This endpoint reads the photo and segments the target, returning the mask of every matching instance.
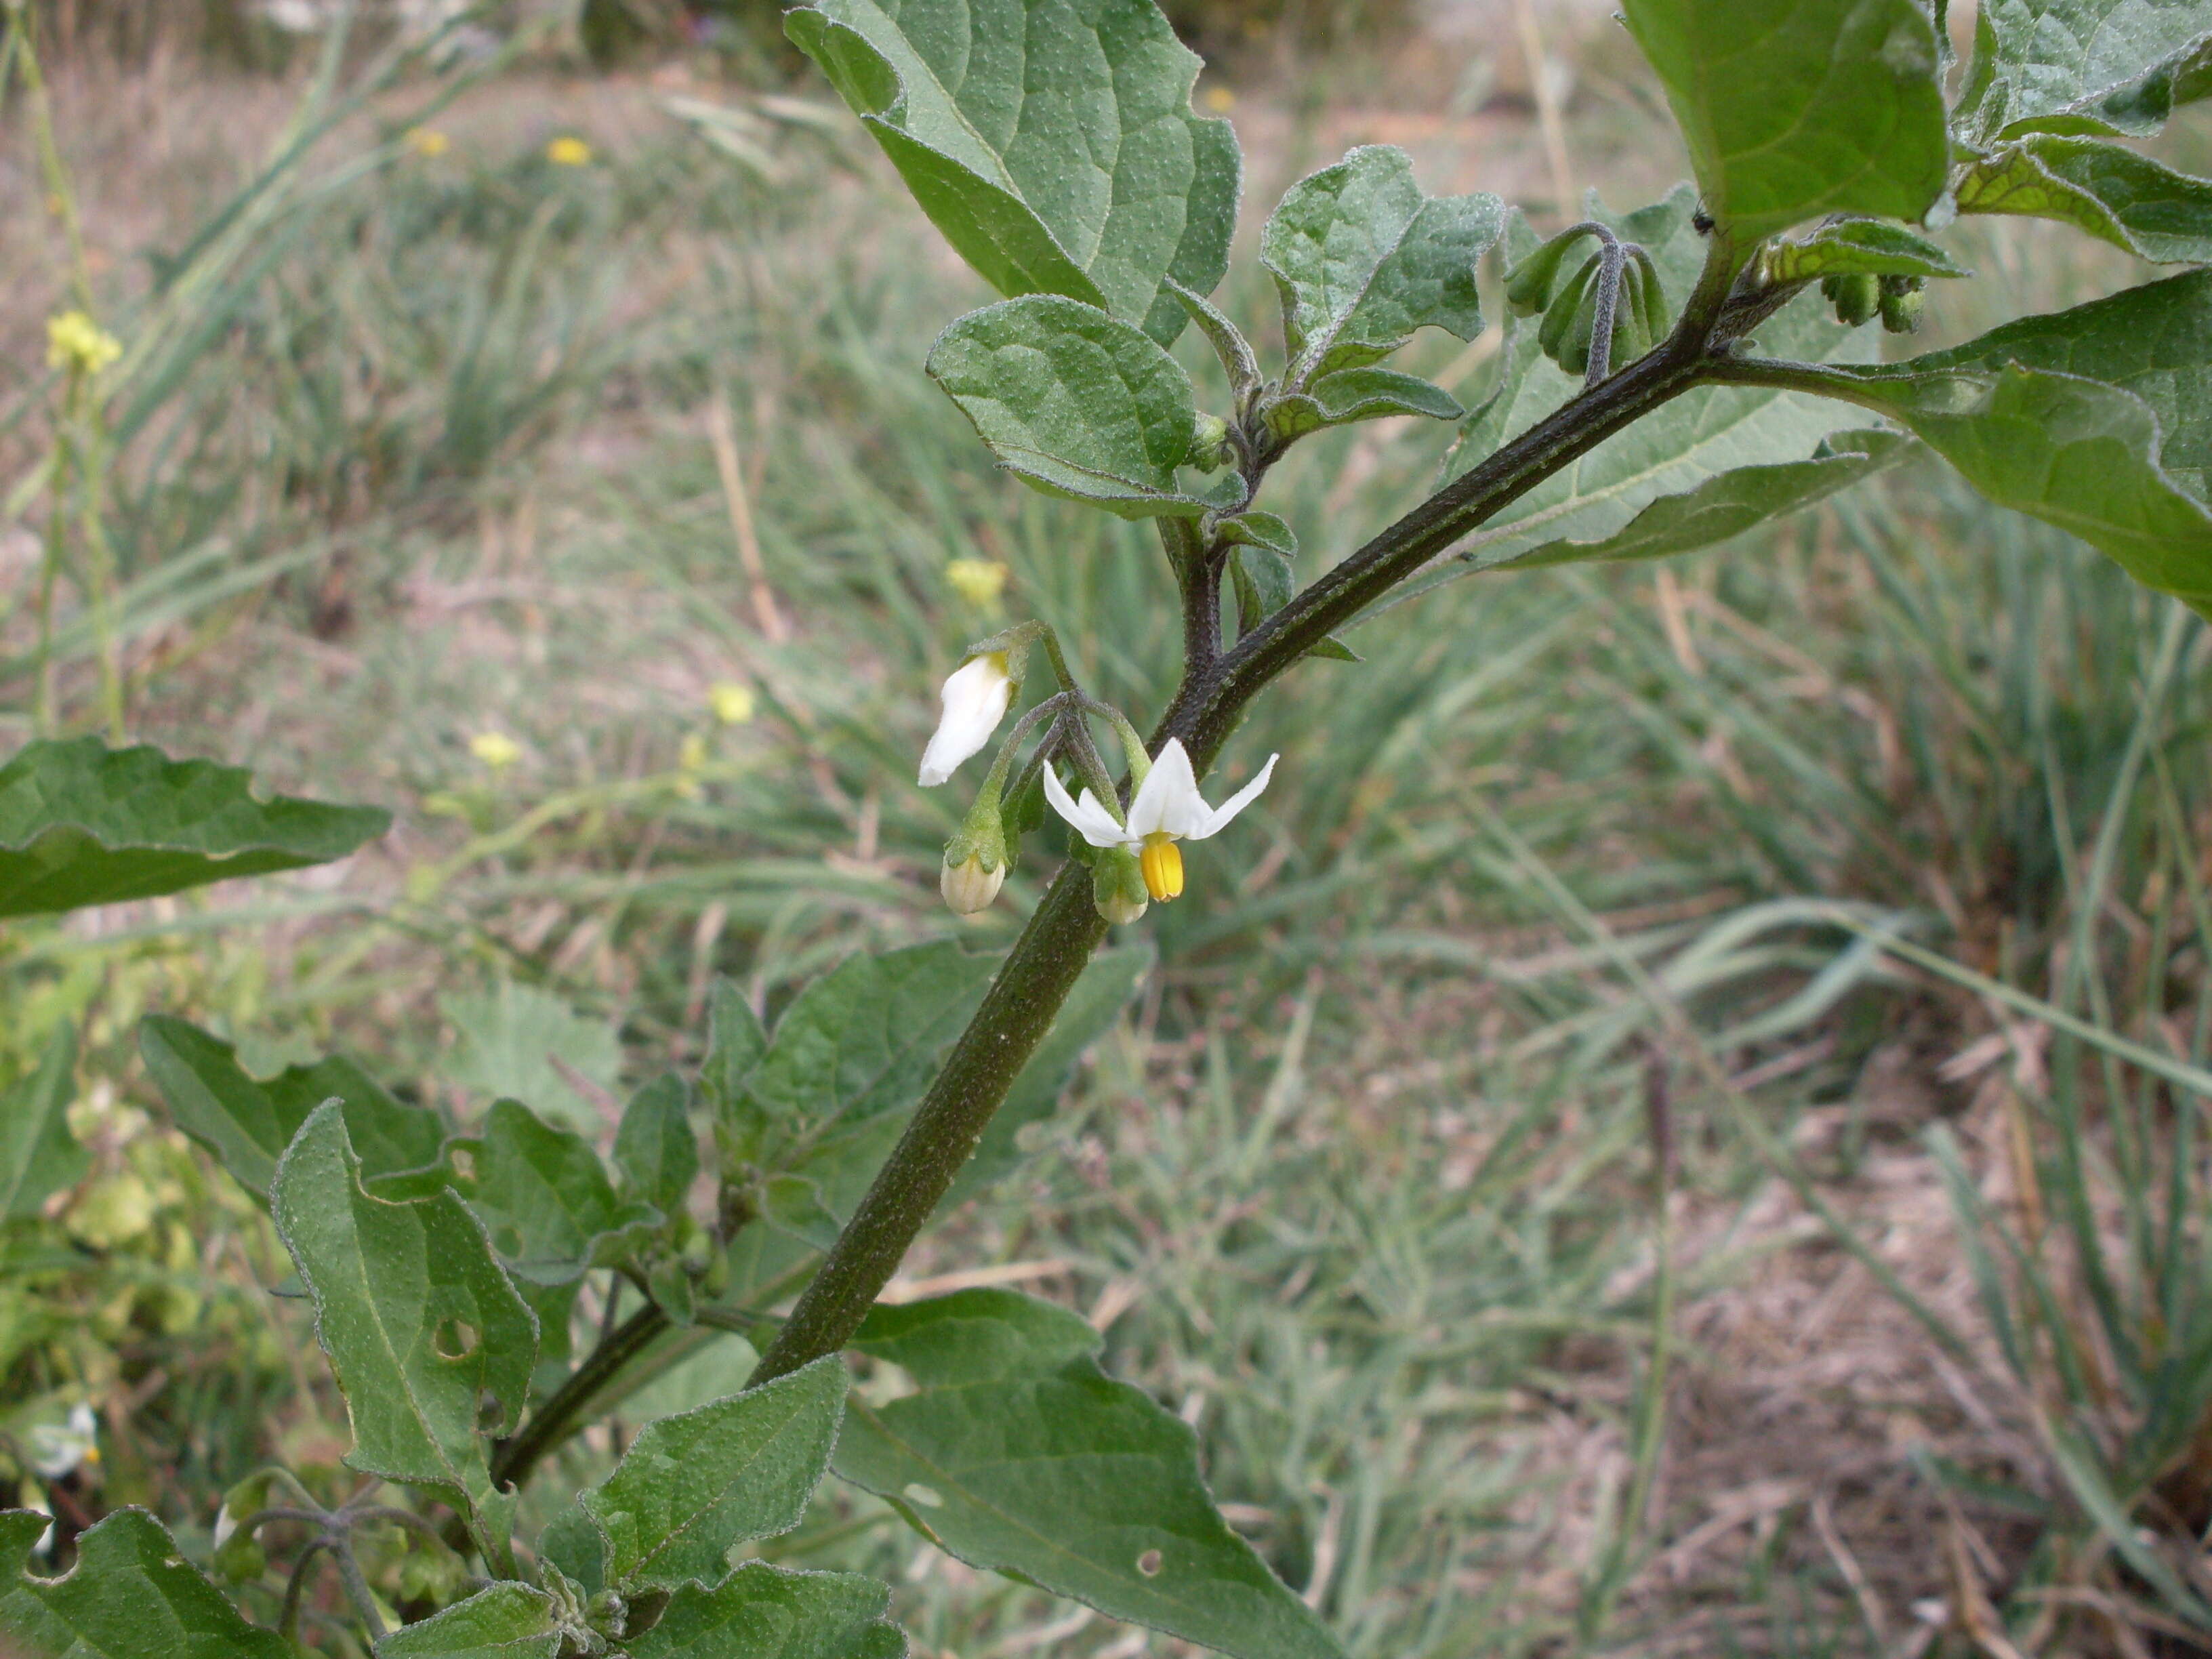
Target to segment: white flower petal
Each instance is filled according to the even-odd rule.
[[[1200,794],[1191,762],[1179,739],[1170,738],[1157,757],[1131,804],[1128,833],[1139,842],[1147,834],[1164,832],[1175,839],[1202,834],[1210,811]]]
[[[1205,826],[1189,832],[1191,839],[1201,839],[1211,836],[1224,827],[1266,789],[1279,755],[1271,755],[1255,778],[1217,809],[1208,809]]]
[[[1071,799],[1052,766],[1044,767],[1042,775],[1045,793],[1051,806],[1094,848],[1139,845],[1089,790],[1084,790],[1079,800]]]
[[[934,787],[947,781],[957,767],[985,746],[1010,706],[1013,690],[1005,653],[992,652],[970,659],[945,680],[942,688],[940,723],[926,748],[917,780],[921,787]]]

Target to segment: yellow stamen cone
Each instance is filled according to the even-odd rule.
[[[1146,836],[1139,857],[1140,868],[1149,893],[1154,901],[1166,902],[1181,896],[1184,886],[1183,860],[1178,845],[1163,832],[1156,831]]]

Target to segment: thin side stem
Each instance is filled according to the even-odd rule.
[[[334,1543],[331,1551],[347,1594],[374,1644],[386,1633],[381,1616],[349,1540],[342,1539]]]
[[[514,1437],[497,1443],[490,1464],[490,1478],[495,1489],[526,1480],[538,1461],[568,1438],[580,1425],[585,1411],[629,1363],[672,1326],[667,1316],[650,1301],[602,1340]]]

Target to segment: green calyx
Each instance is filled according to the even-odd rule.
[[[1122,847],[1096,849],[1091,862],[1094,906],[1100,915],[1111,924],[1126,925],[1140,919],[1148,906],[1149,894],[1137,856]]]

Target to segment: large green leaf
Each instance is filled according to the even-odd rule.
[[[520,1582],[498,1583],[429,1618],[386,1634],[375,1646],[376,1659],[552,1659],[561,1650],[563,1632],[550,1597],[544,1591]]]
[[[483,1434],[516,1424],[526,1400],[537,1346],[536,1320],[495,1260],[480,1224],[450,1188],[410,1202],[386,1202],[363,1192],[341,1107],[333,1100],[312,1112],[277,1166],[270,1195],[275,1224],[315,1301],[317,1333],[346,1400],[356,1442],[347,1463],[366,1474],[443,1491],[468,1503],[495,1549],[504,1543],[503,1531],[487,1516],[502,1505],[489,1480]]]
[[[37,1577],[30,1570],[30,1553],[51,1522],[46,1515],[27,1510],[0,1511],[0,1651],[24,1654],[27,1659],[290,1659],[296,1650],[276,1632],[252,1626],[198,1570],[185,1562],[170,1534],[152,1515],[136,1508],[116,1510],[79,1536],[75,1567],[59,1579]]]
[[[1139,329],[1076,301],[1042,295],[1006,301],[963,317],[940,334],[928,357],[927,368],[966,414],[1002,466],[1043,493],[1089,502],[1126,518],[1199,515],[1207,503],[1179,489],[1176,471],[1189,456],[1196,411],[1191,383],[1174,359]]]
[[[0,917],[63,910],[167,894],[210,882],[306,866],[343,858],[389,828],[390,815],[377,809],[335,805],[288,797],[254,799],[248,772],[205,761],[173,762],[150,745],[112,750],[97,738],[31,743],[0,768]]]
[[[738,1543],[778,1534],[797,1525],[827,1467],[842,1416],[847,1380],[842,1360],[832,1355],[760,1387],[646,1425],[606,1480],[579,1495],[579,1509],[597,1528],[604,1550],[580,1582],[590,1585],[592,1577],[626,1593],[653,1587],[669,1588],[690,1580],[715,1584],[727,1570],[727,1551]]]
[[[65,1113],[74,1097],[75,1034],[66,1024],[57,1031],[37,1069],[0,1094],[0,1220],[36,1216],[49,1195],[81,1180],[89,1165],[89,1158],[68,1129]]]
[[[2032,216],[2066,222],[2151,263],[2212,263],[2212,182],[2179,173],[2121,145],[2092,139],[2039,133],[2001,148],[1966,167],[1954,187],[1960,211]]]
[[[1103,307],[1167,344],[1185,325],[1183,308],[1161,289],[1164,277],[1202,295],[1212,291],[1224,273],[1241,184],[1241,155],[1227,121],[1197,118],[1188,102],[1200,66],[1151,0],[821,0],[787,16],[789,36],[819,64],[899,169],[918,203],[967,261],[1003,295],[1056,294]]]
[[[1945,186],[1949,150],[1935,32],[1923,0],[1623,0],[1626,21],[1663,82],[1710,213],[1746,242],[1830,212],[1917,220],[1937,201]]]
[[[1954,277],[1968,276],[1940,246],[1895,224],[1878,220],[1845,219],[1826,222],[1804,235],[1771,244],[1766,251],[1763,265],[1768,281],[1778,283],[1808,280],[1835,273]]]
[[[1482,329],[1474,264],[1498,238],[1504,222],[1503,204],[1491,194],[1427,198],[1415,181],[1410,158],[1395,146],[1366,146],[1299,181],[1287,192],[1263,230],[1260,251],[1280,292],[1290,365],[1285,384],[1297,390],[1340,369],[1364,368],[1391,354],[1423,326],[1437,326],[1469,341]]]
[[[611,1021],[580,1013],[561,997],[534,986],[504,981],[484,994],[456,994],[441,997],[441,1011],[455,1028],[459,1040],[445,1068],[452,1079],[490,1097],[519,1099],[590,1133],[599,1127],[599,1115],[592,1100],[569,1080],[571,1073],[602,1091],[613,1089],[622,1060],[619,1036]]]
[[[265,1201],[278,1158],[311,1112],[327,1099],[343,1102],[349,1139],[368,1181],[439,1165],[447,1128],[438,1113],[398,1101],[350,1060],[338,1054],[287,1070],[265,1082],[252,1079],[238,1062],[234,1047],[182,1020],[166,1016],[149,1016],[139,1025],[140,1052],[178,1127],[210,1151],[242,1186]]]
[[[1463,556],[1477,568],[1490,568],[1532,556],[1595,556],[1565,550],[1576,546],[1594,550],[1625,533],[1654,503],[1692,494],[1736,469],[1802,465],[1831,434],[1865,423],[1846,406],[1819,398],[1744,388],[1703,388],[1692,391],[1614,436],[1504,508],[1469,540]],[[1457,475],[1581,392],[1581,380],[1564,374],[1540,349],[1536,319],[1510,318],[1496,391],[1468,420],[1449,469]],[[1702,258],[1702,243],[1691,220],[1695,197],[1685,188],[1662,203],[1617,218],[1591,207],[1624,237],[1646,246],[1670,296],[1686,292]],[[1762,350],[1808,362],[1872,352],[1873,331],[1845,330],[1811,292],[1759,330]],[[1675,536],[1699,524],[1731,535],[1744,527],[1738,514],[1712,515],[1698,509],[1717,499],[1770,497],[1779,509],[1786,497],[1771,491],[1778,478],[1768,473],[1739,493],[1728,485],[1662,513]],[[1539,240],[1517,218],[1510,233],[1515,257],[1537,247]],[[1832,470],[1784,475],[1802,483],[1840,475]]]
[[[626,1644],[629,1659],[902,1659],[908,1651],[905,1636],[887,1617],[889,1590],[876,1580],[849,1573],[789,1571],[762,1562],[747,1562],[711,1589],[693,1583],[679,1588],[653,1626]]]
[[[839,1475],[885,1498],[923,1534],[970,1564],[1013,1574],[1102,1610],[1247,1659],[1335,1659],[1342,1651],[1330,1632],[1219,1516],[1200,1476],[1194,1431],[1139,1390],[1104,1376],[1096,1360],[1103,1340],[1079,1316],[1007,1291],[975,1291],[872,1312],[854,1346],[905,1369],[918,1391],[875,1407],[854,1401],[833,1462]]]
[[[666,1073],[643,1087],[630,1101],[617,1132],[612,1153],[626,1194],[672,1218],[682,1211],[699,1170],[698,1146],[690,1123],[687,1091],[680,1077]]]
[[[1983,0],[1978,20],[1974,117],[1981,137],[2012,136],[2027,131],[2149,134],[2161,126],[2174,104],[2203,90],[2198,85],[2212,48],[2212,14],[2197,0]]]
[[[1989,498],[2069,529],[2114,558],[2139,580],[2212,615],[2212,271],[2191,271],[2060,313],[2019,319],[1964,345],[1891,366],[1846,369],[1862,400],[1893,416],[1952,462]]]
[[[474,1173],[465,1189],[489,1228],[494,1247],[518,1276],[544,1285],[569,1283],[591,1267],[616,1265],[630,1243],[656,1228],[661,1216],[647,1206],[618,1198],[604,1165],[588,1142],[571,1130],[550,1125],[516,1101],[495,1101],[475,1139],[464,1143],[473,1156]]]

